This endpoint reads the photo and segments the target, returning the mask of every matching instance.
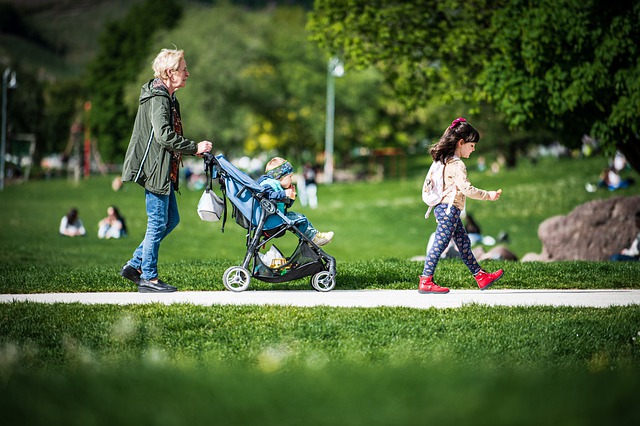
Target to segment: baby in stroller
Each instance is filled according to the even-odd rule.
[[[295,187],[292,183],[293,168],[290,163],[283,158],[279,157],[275,157],[266,164],[265,170],[266,174],[261,177],[258,182],[261,187],[265,188],[268,199],[276,202],[278,210],[285,214],[306,237],[318,246],[323,246],[331,242],[334,232],[320,232],[314,228],[306,216],[302,214],[288,210],[296,199],[296,192]],[[271,224],[269,220],[274,221],[278,220],[277,216],[272,216],[267,219],[265,226],[269,228]]]

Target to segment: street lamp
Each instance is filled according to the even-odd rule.
[[[335,78],[340,77],[344,75],[344,67],[342,63],[338,58],[333,57],[328,61],[327,74],[327,96],[325,142],[325,156],[324,173],[325,177],[324,181],[329,184],[333,182],[333,155],[334,133],[335,96]]]
[[[4,190],[5,174],[5,161],[6,139],[6,133],[7,111],[6,113],[7,105],[7,89],[13,89],[17,87],[16,77],[16,73],[9,68],[4,70],[2,84],[2,115],[1,134],[0,157],[0,190]]]

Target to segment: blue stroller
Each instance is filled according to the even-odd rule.
[[[336,265],[335,259],[326,253],[295,227],[293,222],[278,210],[275,203],[267,198],[262,187],[249,176],[237,168],[221,155],[204,154],[204,161],[208,179],[217,179],[224,197],[224,208],[223,231],[228,213],[226,199],[230,200],[232,208],[232,216],[238,224],[247,230],[247,251],[241,265],[228,268],[223,274],[223,282],[228,291],[241,292],[248,288],[252,277],[265,282],[277,283],[290,281],[311,276],[311,285],[316,291],[327,292],[335,287]],[[267,265],[263,261],[258,250],[274,239],[283,236],[288,230],[299,238],[296,248],[290,256],[282,259],[280,263]],[[272,217],[277,219],[266,220]]]

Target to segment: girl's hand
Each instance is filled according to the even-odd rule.
[[[489,196],[489,200],[494,201],[498,200],[500,198],[502,191],[502,189],[500,189],[496,191],[490,191],[488,192]]]

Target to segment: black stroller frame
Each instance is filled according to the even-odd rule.
[[[247,230],[246,239],[247,250],[241,265],[228,268],[223,275],[223,283],[228,290],[238,292],[246,290],[249,286],[252,277],[266,282],[279,283],[311,276],[311,285],[316,291],[327,292],[335,288],[336,268],[336,261],[296,227],[294,222],[277,209],[276,203],[268,199],[264,189],[246,174],[234,166],[222,155],[215,156],[207,153],[204,157],[207,180],[212,179],[218,182],[224,198],[224,215],[222,228],[223,232],[227,217],[227,198],[233,207],[232,215],[238,224]],[[263,263],[258,251],[271,241],[284,235],[288,230],[298,237],[298,245],[290,256],[285,258],[286,262],[274,268]],[[268,219],[275,215],[281,223],[275,227],[265,228]]]

